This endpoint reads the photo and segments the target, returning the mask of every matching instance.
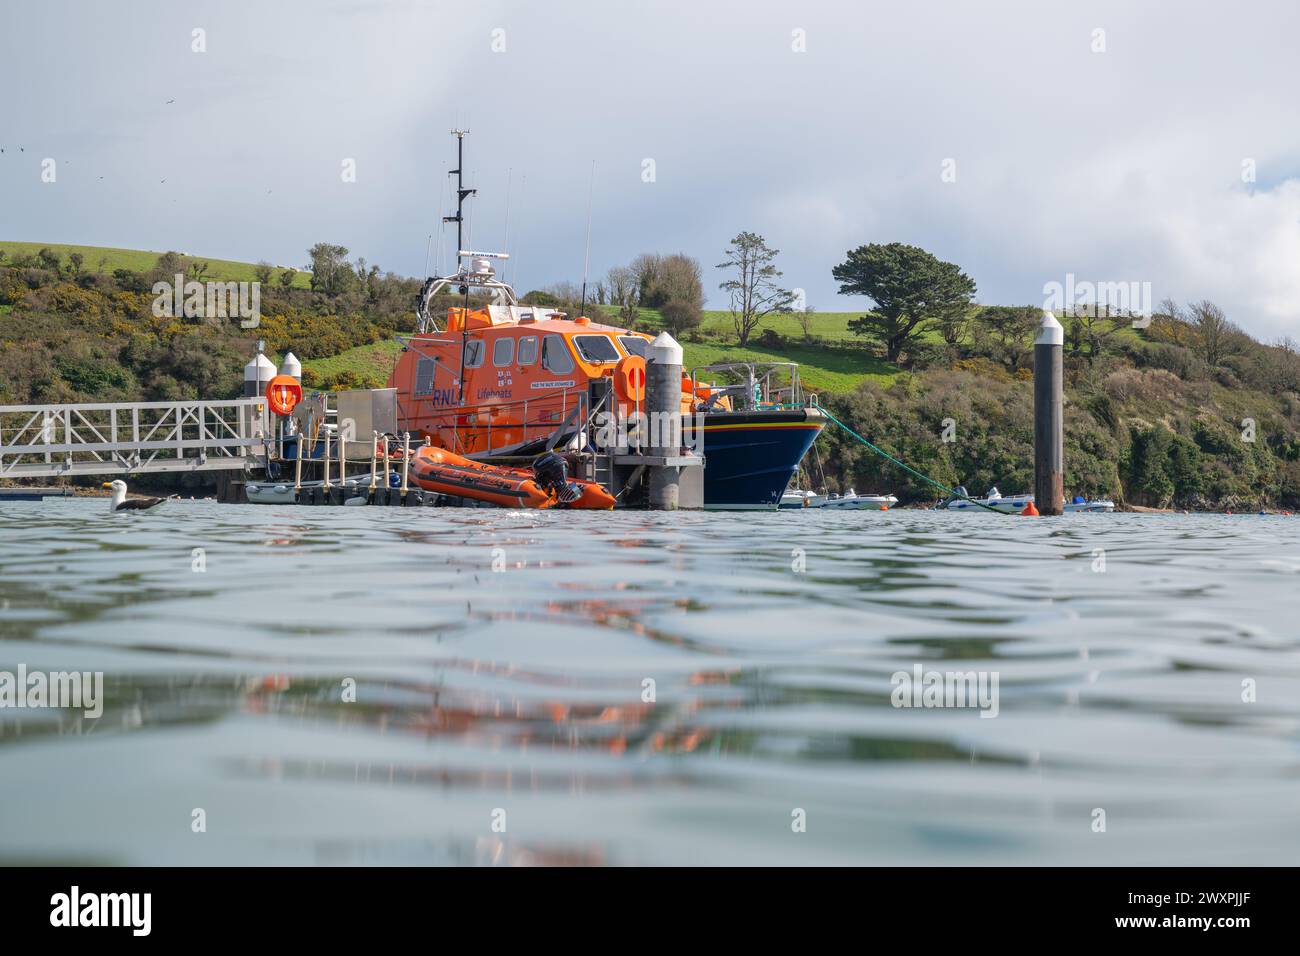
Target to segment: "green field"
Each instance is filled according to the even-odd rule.
[[[66,266],[70,253],[80,253],[84,258],[82,269],[87,272],[100,272],[103,259],[102,271],[110,275],[116,269],[127,269],[144,274],[153,268],[161,252],[116,248],[53,243],[0,241],[0,252],[6,254],[0,265],[18,255],[34,255],[42,249],[47,248],[59,255]],[[227,281],[255,281],[254,263],[217,259],[183,253],[183,259],[187,265],[192,262],[208,263],[208,269],[205,278]],[[310,274],[300,270],[294,280],[294,288],[309,288]],[[283,271],[277,269],[272,278],[274,282]]]
[[[831,341],[861,341],[860,337],[856,336],[848,330],[848,322],[859,317],[864,313],[858,312],[815,312],[809,330],[809,334]],[[797,313],[771,314],[765,318],[755,336],[765,329],[770,329],[789,339],[803,338],[804,332]],[[736,336],[730,312],[723,310],[708,310],[703,313],[704,318],[700,329],[706,333],[723,334],[730,338]]]
[[[804,388],[812,392],[841,392],[850,391],[866,380],[886,381],[899,373],[899,369],[861,349],[794,345],[779,349],[768,349],[752,345],[743,348],[735,345],[708,342],[702,343],[684,342],[684,366],[687,371],[700,366],[736,362],[794,362],[800,366],[799,374]]]
[[[303,361],[304,372],[309,370],[319,376],[321,382],[332,383],[345,374],[354,375],[361,387],[384,387],[401,349],[400,344],[392,339],[352,348],[333,356]]]
[[[815,312],[809,331],[811,335],[825,340],[852,342],[862,340],[848,330],[848,322],[862,315],[861,311],[851,312]],[[705,310],[699,330],[705,337],[735,339],[735,332],[730,313],[725,310]],[[773,314],[766,317],[752,337],[756,338],[763,330],[770,329],[789,339],[800,339],[805,335],[796,313],[784,314]],[[661,328],[661,320],[658,310],[646,308],[639,309],[638,328],[647,331]],[[610,321],[618,325],[613,308],[606,305],[605,309]]]

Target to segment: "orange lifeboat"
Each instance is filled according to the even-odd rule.
[[[412,454],[410,466],[412,481],[423,489],[448,495],[490,502],[504,507],[543,509],[558,506],[580,509],[611,509],[617,501],[598,483],[568,479],[562,457],[552,454],[541,456],[533,470],[504,468],[474,461],[444,449],[425,445]]]

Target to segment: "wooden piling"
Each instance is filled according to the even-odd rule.
[[[1062,515],[1064,506],[1063,413],[1063,327],[1051,313],[1044,311],[1034,344],[1034,436],[1035,504],[1040,515]]]

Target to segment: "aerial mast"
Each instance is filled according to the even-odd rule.
[[[454,129],[450,133],[457,138],[457,168],[450,171],[449,175],[457,175],[457,210],[455,216],[444,216],[442,222],[455,222],[457,230],[457,271],[459,271],[461,251],[465,248],[463,244],[463,203],[465,198],[476,194],[477,190],[464,188],[463,181],[463,138],[470,131]]]

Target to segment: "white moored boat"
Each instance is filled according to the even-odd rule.
[[[827,501],[827,496],[804,490],[788,490],[783,493],[779,503],[779,510],[799,509],[809,507],[821,507]]]
[[[894,495],[859,495],[851,488],[845,495],[819,495],[811,491],[789,490],[782,495],[780,506],[782,510],[809,508],[882,510],[892,507],[898,500]]]
[[[898,503],[897,497],[893,495],[858,495],[852,488],[844,495],[833,495],[826,499],[822,507],[829,509],[855,509],[876,510],[887,509]]]
[[[995,486],[985,497],[968,499],[953,497],[939,507],[949,510],[983,511],[981,504],[1000,511],[1017,514],[1022,513],[1027,504],[1034,502],[1034,495],[1030,494],[1003,496]],[[1086,500],[1080,496],[1075,496],[1073,500],[1066,502],[1063,509],[1067,512],[1112,512],[1115,508],[1114,502],[1108,499]],[[964,493],[964,489],[959,486],[957,491]]]

